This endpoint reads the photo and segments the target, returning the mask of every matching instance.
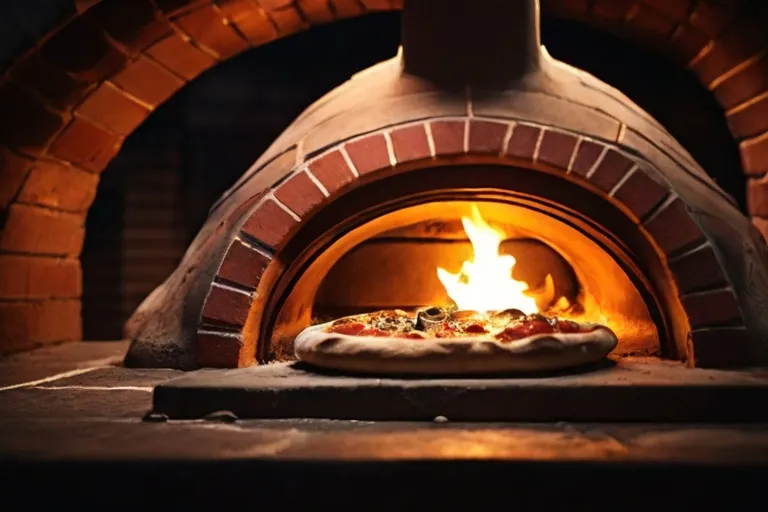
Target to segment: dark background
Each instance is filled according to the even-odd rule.
[[[171,273],[205,219],[210,206],[240,176],[304,108],[355,73],[396,54],[399,41],[399,12],[371,15],[313,29],[244,53],[210,70],[162,105],[128,140],[119,155],[104,172],[96,200],[87,217],[85,245],[82,256],[84,278],[83,309],[85,339],[115,339],[121,337],[122,324],[148,293]],[[551,55],[591,73],[620,90],[659,120],[744,209],[746,184],[741,171],[737,145],[729,133],[720,107],[691,73],[670,62],[611,35],[573,22],[546,18],[542,22],[542,40]]]

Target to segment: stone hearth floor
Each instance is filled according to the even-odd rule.
[[[397,422],[309,419],[258,419],[229,422],[226,415],[204,420],[145,422],[141,419],[152,407],[152,387],[185,375],[179,371],[126,369],[118,366],[127,347],[125,342],[86,342],[46,348],[0,360],[0,508],[60,506],[71,499],[92,505],[144,506],[161,504],[161,494],[174,504],[279,503],[282,507],[326,503],[361,506],[359,496],[369,496],[364,508],[378,509],[412,503],[416,494],[431,493],[432,505],[449,504],[455,508],[499,500],[520,509],[533,502],[538,508],[595,509],[622,499],[621,510],[660,505],[689,506],[728,496],[731,511],[763,495],[768,466],[768,423],[587,423],[557,422],[525,423]],[[748,373],[741,381],[765,384],[768,370]],[[43,484],[41,492],[30,494],[25,485]],[[764,410],[765,400],[753,405]]]

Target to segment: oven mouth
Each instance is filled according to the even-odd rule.
[[[304,243],[302,251],[291,257],[291,246],[278,254],[286,268],[275,282],[264,309],[257,351],[259,363],[290,359],[292,338],[312,323],[312,316],[318,310],[315,298],[327,275],[344,257],[371,237],[362,233],[373,226],[381,234],[389,219],[411,215],[426,208],[431,213],[449,209],[456,212],[478,203],[481,208],[522,212],[540,219],[546,218],[563,229],[579,233],[584,239],[580,243],[589,244],[626,279],[624,287],[637,295],[637,301],[645,310],[641,315],[647,320],[642,351],[644,355],[656,353],[664,357],[676,357],[672,319],[665,313],[663,293],[653,282],[653,262],[638,247],[639,236],[626,236],[626,228],[635,227],[625,215],[604,199],[589,191],[558,178],[559,190],[573,188],[567,197],[546,197],[547,183],[556,177],[524,169],[494,166],[455,166],[442,168],[430,168],[409,173],[410,181],[398,180],[396,189],[384,185],[395,177],[383,180],[374,187],[365,186],[368,200],[373,192],[381,198],[366,209],[349,210],[349,201],[354,202],[359,189],[352,190],[327,207],[338,215],[346,211],[356,211],[355,216],[313,218],[307,223],[310,230],[324,219],[325,229],[309,243]],[[331,252],[339,254],[330,264],[324,263],[320,281],[309,288],[304,284],[310,274],[317,274],[319,260],[328,259]],[[507,184],[517,178],[525,178],[517,190],[499,185],[499,174]],[[554,249],[544,240],[537,239],[562,256],[569,248]],[[618,353],[632,354],[637,352],[619,344]],[[425,179],[442,173],[440,183],[431,183]],[[469,174],[472,186],[458,186]],[[394,198],[387,198],[387,190],[392,190]],[[403,189],[412,190],[412,194],[402,194]],[[653,330],[653,335],[648,334],[648,324]]]

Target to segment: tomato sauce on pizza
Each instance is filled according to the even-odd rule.
[[[492,337],[501,343],[510,342],[542,334],[570,334],[590,332],[597,328],[592,324],[580,324],[573,321],[547,317],[540,314],[525,315],[522,311],[513,309],[485,314],[473,311],[459,311],[436,307],[429,307],[411,313],[401,310],[385,310],[342,318],[331,323],[323,330],[327,333],[335,333],[344,335],[401,338],[414,339]]]

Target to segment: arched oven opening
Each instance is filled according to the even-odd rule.
[[[285,261],[293,261],[275,283],[263,313],[256,358],[261,362],[293,360],[293,339],[308,326],[353,314],[386,309],[414,310],[421,307],[451,305],[457,297],[450,297],[438,271],[458,274],[464,261],[471,260],[478,247],[472,247],[461,221],[472,218],[475,207],[482,223],[502,234],[497,254],[514,256],[511,278],[524,284],[524,295],[534,301],[536,310],[546,315],[608,325],[620,339],[615,355],[656,355],[684,360],[688,328],[673,286],[652,244],[624,212],[600,196],[559,176],[517,167],[483,165],[428,168],[386,178],[350,192],[329,205],[321,216],[310,219],[281,253]],[[357,208],[358,202],[365,200],[367,208]]]

